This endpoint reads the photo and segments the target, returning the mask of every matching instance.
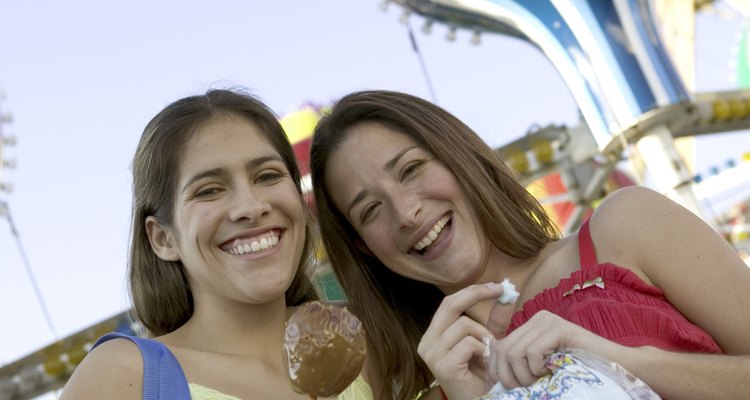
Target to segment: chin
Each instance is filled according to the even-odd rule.
[[[291,281],[287,282],[270,283],[261,287],[254,285],[248,289],[245,289],[247,297],[259,300],[261,299],[270,302],[275,300],[280,297],[284,297],[287,290],[290,287]]]
[[[481,274],[476,271],[464,269],[456,272],[460,272],[460,275],[456,275],[449,278],[451,284],[456,286],[465,287],[477,283],[478,279]]]

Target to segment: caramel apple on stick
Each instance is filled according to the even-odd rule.
[[[284,338],[284,360],[290,381],[295,392],[308,395],[312,399],[337,395],[352,383],[360,373],[364,364],[366,352],[365,334],[360,320],[343,307],[313,301],[300,306],[288,320]]]

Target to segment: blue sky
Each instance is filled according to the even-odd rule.
[[[54,334],[48,329],[6,218],[0,220],[0,366],[127,308],[125,273],[130,204],[130,161],[143,127],[153,115],[172,100],[217,86],[238,85],[250,88],[281,116],[308,102],[328,103],[349,91],[372,88],[400,90],[430,99],[430,94],[418,60],[409,43],[405,24],[398,22],[401,11],[395,4],[382,12],[379,0],[275,1],[216,1],[212,2],[140,1],[117,3],[73,0],[64,2],[0,1],[0,88],[8,98],[0,103],[0,111],[13,113],[14,123],[2,127],[3,135],[17,136],[17,146],[5,148],[5,157],[17,160],[17,169],[0,171],[0,180],[13,184],[13,193],[0,193],[0,199],[7,202],[55,329]],[[436,25],[429,36],[420,32],[420,19],[414,16],[411,20],[439,104],[463,119],[495,147],[522,136],[532,125],[578,124],[577,109],[557,72],[538,50],[517,39],[485,34],[479,47],[470,43],[471,33],[459,30],[456,42],[446,42],[447,28]],[[732,89],[731,68],[732,48],[742,27],[742,17],[727,18],[713,13],[698,15],[696,30],[696,90]],[[698,173],[750,151],[747,133],[716,135],[699,139]]]

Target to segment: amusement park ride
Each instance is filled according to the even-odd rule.
[[[660,27],[670,16],[656,13],[654,3],[666,4],[674,9],[687,7],[690,14],[708,1],[583,0],[571,1],[527,0],[390,0],[403,8],[402,22],[416,14],[428,27],[435,22],[446,24],[454,38],[457,28],[474,32],[474,41],[478,41],[480,33],[509,35],[527,41],[548,57],[567,85],[580,111],[581,123],[574,127],[552,125],[543,127],[496,149],[549,210],[564,233],[573,232],[599,200],[611,189],[631,184],[646,184],[667,195],[718,228],[722,223],[709,218],[702,203],[723,187],[708,179],[700,183],[674,146],[674,138],[750,129],[750,89],[696,94],[688,90],[662,38]],[[133,334],[139,328],[123,313],[70,336],[0,369],[0,400],[30,399],[61,387],[98,337],[113,330]],[[282,119],[302,165],[306,168],[312,130],[321,112],[320,108],[307,107]],[[627,177],[617,167],[635,157],[639,157],[646,175]],[[750,159],[736,167],[743,170],[736,178],[748,180]],[[302,184],[309,190],[309,176]]]
[[[15,145],[15,137],[5,135],[3,131],[3,125],[8,124],[12,122],[12,115],[8,113],[3,113],[2,107],[0,107],[0,178],[2,178],[2,169],[9,168],[13,168],[16,163],[12,160],[4,158],[4,147],[7,146],[9,147]],[[8,183],[0,179],[0,192],[9,192],[12,190],[12,186]],[[0,203],[0,216],[2,216],[5,208],[5,203]],[[0,104],[5,98],[5,94],[0,90]]]

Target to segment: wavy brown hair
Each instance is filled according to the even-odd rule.
[[[169,104],[150,121],[143,132],[132,163],[133,177],[133,199],[130,254],[128,269],[130,294],[135,318],[142,323],[150,335],[157,336],[171,332],[183,325],[193,314],[193,299],[182,263],[161,260],[152,250],[145,228],[145,218],[152,214],[162,226],[172,227],[179,165],[186,144],[204,124],[220,116],[230,115],[243,118],[258,127],[282,158],[296,186],[302,202],[301,177],[293,150],[284,131],[273,112],[261,101],[240,89],[231,90],[215,89],[202,94],[184,98]],[[293,281],[285,294],[287,305],[297,305],[318,298],[306,271],[313,258],[311,232],[308,224],[302,257]]]
[[[362,123],[377,123],[409,136],[443,163],[456,177],[469,202],[476,212],[486,234],[497,248],[512,257],[527,258],[537,255],[546,244],[559,238],[559,232],[535,198],[529,194],[499,156],[470,128],[454,116],[438,106],[415,96],[391,91],[363,91],[350,94],[340,99],[316,127],[311,148],[311,169],[317,216],[324,244],[334,270],[350,302],[350,307],[362,320],[382,375],[386,380],[383,393],[392,392],[397,399],[408,400],[432,381],[432,375],[417,353],[417,346],[444,294],[433,285],[403,277],[391,271],[376,258],[363,252],[355,243],[359,236],[330,198],[325,179],[329,159],[352,129]]]

